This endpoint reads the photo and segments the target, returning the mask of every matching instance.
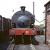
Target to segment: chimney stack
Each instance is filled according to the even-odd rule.
[[[26,7],[25,6],[21,6],[21,11],[23,11],[24,12]]]

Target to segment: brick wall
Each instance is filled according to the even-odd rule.
[[[47,29],[46,33],[47,37],[47,41],[50,42],[50,15],[47,15]]]

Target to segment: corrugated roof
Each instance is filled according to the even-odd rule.
[[[48,6],[46,5],[50,4],[50,1],[49,1],[43,6]]]

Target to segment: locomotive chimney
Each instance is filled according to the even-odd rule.
[[[21,6],[21,11],[25,12],[23,11],[25,11],[25,6]]]

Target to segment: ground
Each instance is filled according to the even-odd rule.
[[[31,45],[33,44],[25,45],[15,45],[11,44],[13,45],[9,46],[10,47],[6,49],[9,50],[50,50],[50,49],[47,45],[43,44],[39,45]]]
[[[11,44],[12,43],[8,44],[6,43],[4,44],[0,44],[0,50],[50,50],[50,47],[47,47],[49,46],[43,43],[45,39],[45,36],[43,35],[39,35],[35,37],[38,42],[39,40],[39,45],[34,45],[30,44],[26,45],[21,45],[23,44],[19,45]]]

